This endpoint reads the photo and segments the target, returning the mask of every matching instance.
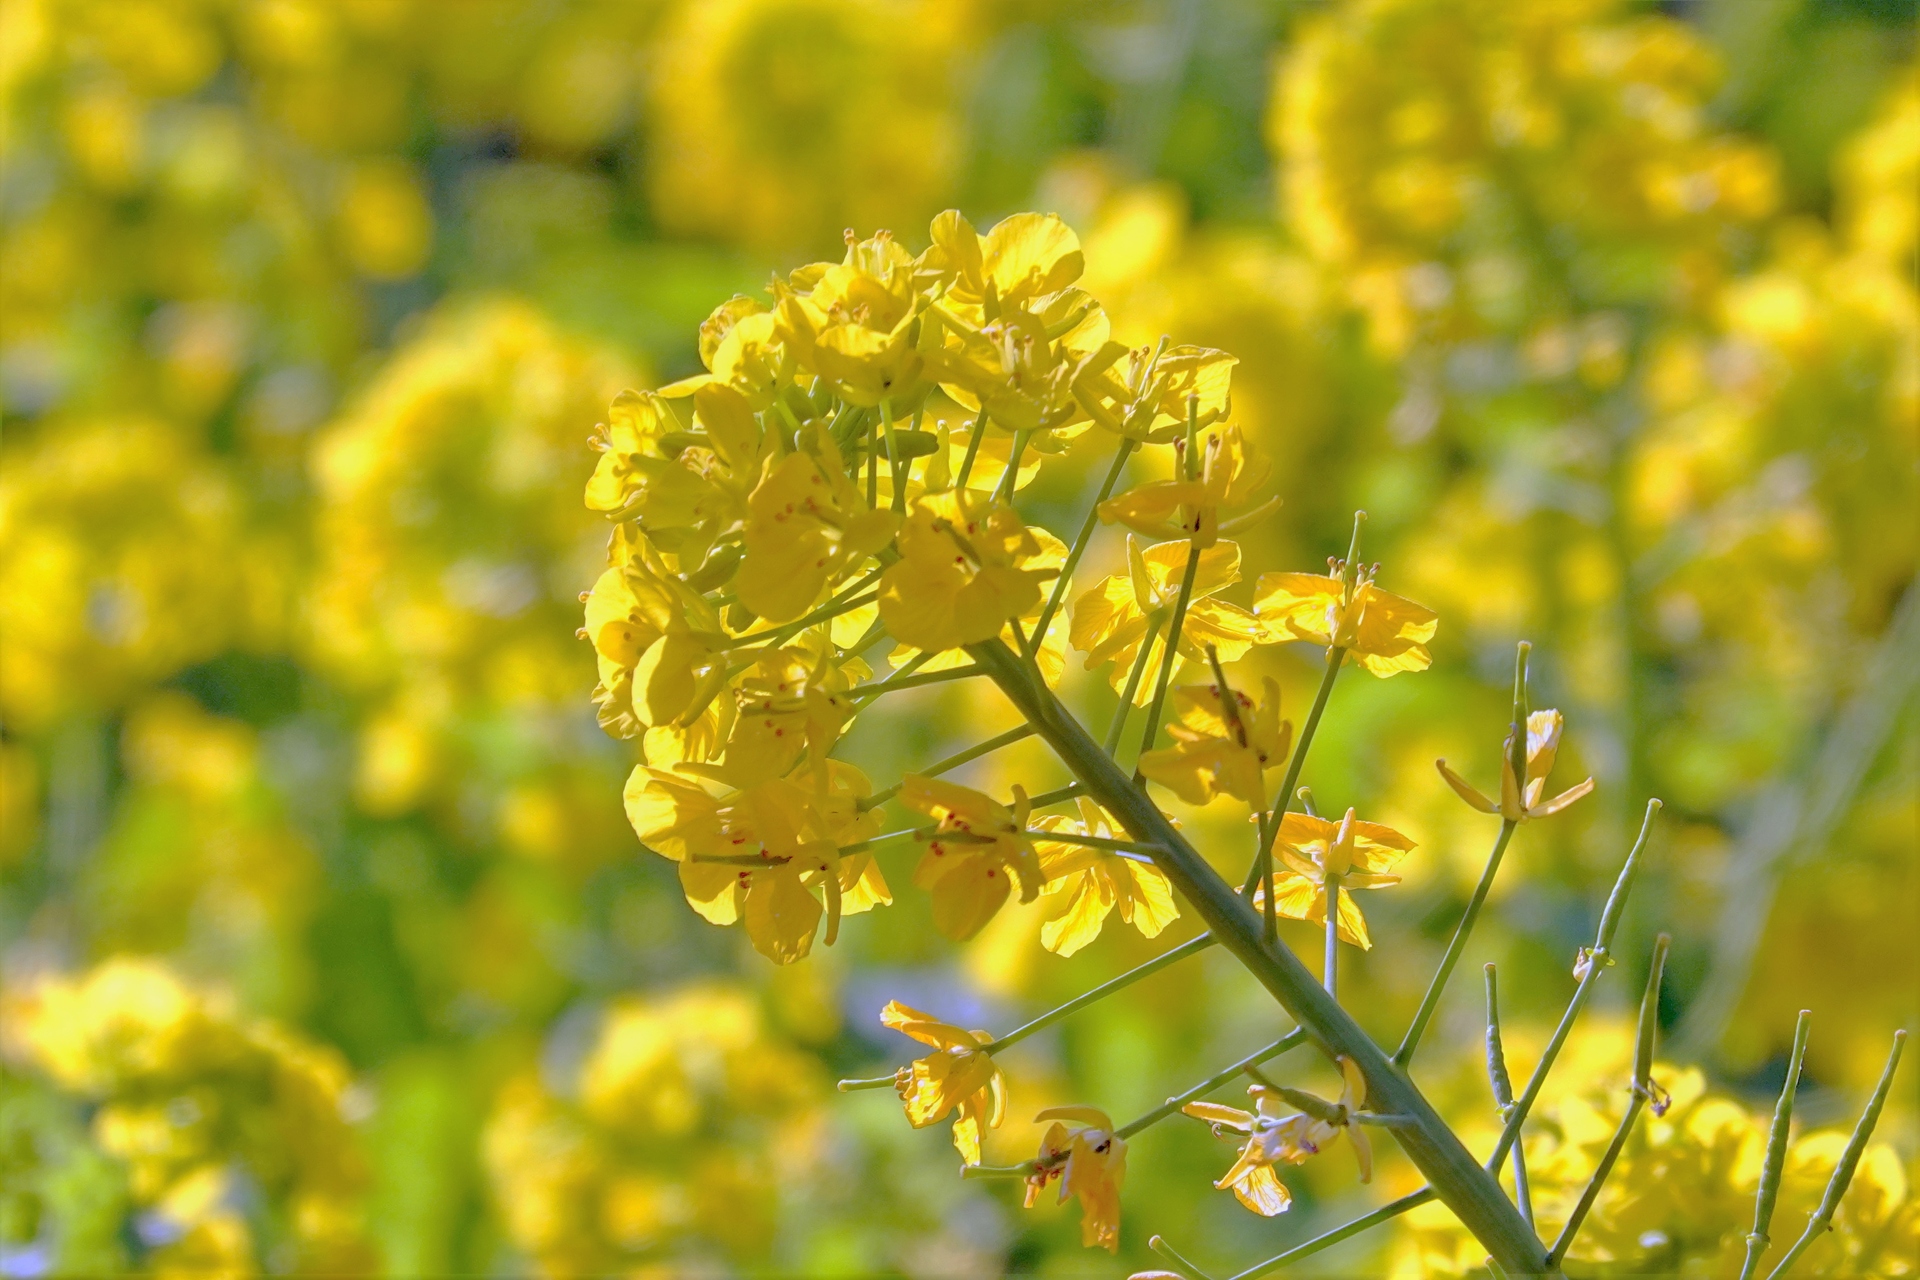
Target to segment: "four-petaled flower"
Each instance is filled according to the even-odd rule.
[[[936,820],[936,827],[922,836],[928,847],[914,873],[914,882],[931,894],[934,925],[948,937],[963,941],[976,933],[1002,908],[1017,877],[1023,903],[1036,898],[1044,877],[1026,824],[1029,808],[1025,791],[1015,786],[1015,805],[1011,810],[981,792],[940,780],[908,773],[902,780],[901,803]]]
[[[1264,770],[1285,761],[1291,740],[1291,724],[1280,719],[1280,692],[1276,681],[1270,677],[1263,679],[1263,696],[1257,706],[1248,694],[1229,688],[1223,698],[1219,684],[1180,687],[1174,694],[1178,718],[1166,728],[1176,745],[1143,753],[1137,766],[1143,775],[1168,787],[1189,804],[1204,805],[1220,794],[1228,794],[1258,809],[1266,804]]]
[[[1263,574],[1256,584],[1253,611],[1263,621],[1293,637],[1344,651],[1347,661],[1356,661],[1377,677],[1389,677],[1400,672],[1425,670],[1432,662],[1426,644],[1437,631],[1437,614],[1427,607],[1380,590],[1372,583],[1371,570],[1355,569],[1337,576],[1280,572]]]
[[[1553,766],[1565,719],[1557,709],[1533,711],[1526,720],[1525,778],[1524,785],[1515,775],[1511,733],[1503,756],[1499,803],[1495,803],[1449,768],[1443,758],[1436,761],[1437,768],[1452,789],[1475,808],[1514,823],[1553,816],[1595,789],[1595,780],[1591,777],[1549,800],[1542,801],[1547,777]]]
[[[1272,497],[1237,516],[1223,521],[1220,512],[1246,506],[1266,482],[1271,467],[1243,437],[1238,425],[1207,435],[1199,478],[1150,481],[1100,504],[1099,513],[1104,521],[1119,522],[1147,536],[1189,538],[1193,546],[1204,549],[1218,542],[1221,535],[1235,533],[1255,525],[1279,506],[1279,497]]]
[[[1145,938],[1155,937],[1179,915],[1166,874],[1139,855],[1035,837],[1034,846],[1047,887],[1043,906],[1047,917],[1041,928],[1042,945],[1061,956],[1071,956],[1098,936],[1107,916],[1117,908],[1123,921],[1135,926]],[[1079,819],[1055,814],[1037,821],[1034,830],[1066,832],[1109,838],[1119,835],[1106,813],[1086,797],[1078,799]]]
[[[1282,917],[1325,924],[1328,880],[1333,879],[1336,890],[1385,887],[1399,883],[1401,878],[1390,871],[1416,843],[1388,826],[1356,820],[1351,807],[1339,823],[1303,813],[1287,812],[1277,833],[1276,852],[1284,866],[1275,879],[1276,912]],[[1351,896],[1341,892],[1338,899],[1337,931],[1341,940],[1368,950],[1372,946],[1364,918]],[[1264,887],[1256,893],[1256,904],[1263,902]]]
[[[998,1128],[1004,1117],[1007,1087],[1003,1073],[986,1048],[993,1039],[986,1031],[967,1031],[895,1001],[890,1001],[881,1012],[881,1023],[937,1050],[897,1071],[893,1086],[903,1101],[906,1118],[914,1128],[925,1128],[958,1111],[952,1130],[953,1143],[967,1164],[979,1164],[983,1128]]]
[[[1114,1133],[1114,1126],[1107,1113],[1085,1105],[1047,1108],[1036,1115],[1036,1122],[1052,1121],[1041,1142],[1035,1172],[1027,1178],[1024,1203],[1030,1208],[1049,1182],[1058,1177],[1062,1183],[1058,1199],[1063,1203],[1070,1195],[1078,1199],[1082,1213],[1082,1246],[1103,1248],[1117,1253],[1119,1241],[1120,1192],[1126,1173],[1126,1142]]]
[[[1183,1113],[1208,1122],[1221,1137],[1224,1129],[1247,1136],[1235,1163],[1214,1185],[1219,1189],[1231,1189],[1242,1204],[1263,1216],[1273,1217],[1289,1209],[1292,1196],[1275,1171],[1278,1164],[1302,1164],[1346,1132],[1354,1150],[1362,1184],[1372,1180],[1372,1149],[1362,1126],[1353,1118],[1366,1092],[1364,1078],[1353,1059],[1343,1056],[1338,1059],[1345,1084],[1338,1104],[1320,1103],[1320,1109],[1335,1115],[1334,1119],[1284,1111],[1280,1092],[1259,1083],[1248,1088],[1256,1103],[1253,1113],[1210,1102],[1193,1102],[1183,1107]]]
[[[1129,573],[1111,576],[1076,599],[1069,641],[1085,654],[1086,670],[1110,661],[1109,683],[1120,690],[1134,666],[1142,644],[1151,639],[1152,649],[1142,673],[1145,677],[1166,660],[1165,625],[1175,603],[1191,549],[1186,539],[1145,546],[1128,536]],[[1206,663],[1206,646],[1213,644],[1222,662],[1236,661],[1255,645],[1278,638],[1251,613],[1238,605],[1210,598],[1239,580],[1240,550],[1232,541],[1222,541],[1201,551],[1177,652],[1191,663]],[[1135,688],[1136,705],[1149,699],[1155,681],[1143,677]]]
[[[1039,600],[1041,584],[1053,571],[1020,567],[1041,554],[1041,546],[1011,507],[971,490],[958,490],[918,497],[896,541],[901,559],[886,570],[881,581],[878,612],[889,630],[902,644],[937,652],[989,640]]]

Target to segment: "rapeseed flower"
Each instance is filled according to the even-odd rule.
[[[1129,573],[1110,576],[1074,601],[1070,644],[1087,655],[1083,664],[1088,670],[1110,661],[1109,680],[1115,689],[1121,689],[1136,664],[1143,642],[1152,645],[1142,675],[1148,675],[1167,659],[1163,628],[1175,605],[1192,545],[1184,539],[1143,547],[1130,535],[1127,542]],[[1239,580],[1240,550],[1235,542],[1221,541],[1199,551],[1199,560],[1177,652],[1182,659],[1204,664],[1208,645],[1214,646],[1222,662],[1231,662],[1272,637],[1272,630],[1245,608],[1211,598]],[[1151,694],[1153,680],[1143,677],[1136,686],[1135,701],[1143,704]]]
[[[1125,838],[1102,809],[1087,797],[1077,799],[1078,818],[1053,814],[1036,821],[1034,847],[1046,887],[1042,901],[1045,916],[1040,939],[1046,949],[1064,957],[1073,955],[1099,935],[1107,917],[1117,909],[1122,921],[1136,927],[1144,937],[1154,938],[1179,915],[1166,875],[1145,856],[1045,839],[1039,832],[1066,832],[1105,838]]]
[[[1217,544],[1222,533],[1236,533],[1254,526],[1279,506],[1277,495],[1222,523],[1221,512],[1245,507],[1266,484],[1271,467],[1235,425],[1206,435],[1199,479],[1152,480],[1100,505],[1101,519],[1121,523],[1148,537],[1186,537],[1194,547],[1204,549]]]
[[[901,559],[882,574],[878,615],[901,644],[937,652],[989,640],[1040,600],[1041,582],[1052,574],[1020,566],[1041,554],[1041,546],[1011,507],[971,490],[953,490],[916,499],[896,542]]]
[[[1276,910],[1281,917],[1325,924],[1329,880],[1341,890],[1386,887],[1399,883],[1401,878],[1390,871],[1416,844],[1395,830],[1379,824],[1356,820],[1352,809],[1338,822],[1298,812],[1286,812],[1278,830],[1275,849],[1283,866],[1275,880]],[[1337,931],[1341,940],[1370,950],[1371,943],[1361,911],[1349,893],[1339,893]],[[1256,901],[1264,901],[1264,886],[1256,894]]]
[[[1542,800],[1547,777],[1553,766],[1564,723],[1563,714],[1554,708],[1531,712],[1526,721],[1525,783],[1515,777],[1511,736],[1503,753],[1499,803],[1495,804],[1440,760],[1435,761],[1439,772],[1456,793],[1481,812],[1500,815],[1508,823],[1553,816],[1595,789],[1595,781],[1592,776],[1550,800]]]
[[[1371,571],[1356,567],[1339,576],[1278,572],[1263,574],[1255,586],[1254,614],[1279,633],[1343,651],[1348,662],[1357,662],[1382,679],[1401,672],[1425,670],[1432,662],[1426,644],[1437,631],[1437,615],[1428,608],[1375,587]]]
[[[959,941],[973,936],[1001,909],[1018,880],[1021,902],[1033,902],[1045,878],[1027,822],[1029,810],[1025,790],[1017,786],[1012,810],[980,792],[938,779],[908,773],[903,779],[900,800],[905,806],[935,819],[936,827],[922,835],[928,847],[914,873],[914,882],[932,895],[934,924],[944,934]]]
[[[1235,1164],[1214,1185],[1219,1189],[1231,1189],[1242,1205],[1268,1218],[1288,1210],[1292,1194],[1278,1176],[1276,1165],[1302,1164],[1345,1133],[1352,1144],[1362,1183],[1370,1182],[1372,1174],[1372,1149],[1363,1127],[1351,1118],[1367,1093],[1363,1076],[1351,1058],[1338,1058],[1345,1084],[1338,1104],[1320,1103],[1322,1108],[1337,1114],[1334,1120],[1302,1112],[1285,1113],[1282,1093],[1264,1084],[1251,1085],[1248,1092],[1256,1099],[1253,1113],[1211,1102],[1189,1102],[1182,1109],[1185,1114],[1209,1123],[1220,1136],[1223,1129],[1247,1136]]]
[[[1084,1105],[1047,1108],[1036,1114],[1035,1122],[1052,1121],[1041,1142],[1036,1162],[1039,1170],[1027,1178],[1023,1203],[1030,1208],[1050,1180],[1060,1179],[1060,1202],[1073,1195],[1080,1203],[1082,1246],[1101,1247],[1116,1254],[1119,1244],[1120,1194],[1126,1175],[1127,1143],[1114,1132],[1115,1126],[1107,1113]]]
[[[1241,800],[1258,810],[1268,803],[1264,778],[1266,768],[1286,762],[1292,735],[1291,723],[1280,718],[1280,691],[1277,683],[1270,677],[1263,679],[1263,696],[1258,704],[1246,693],[1216,684],[1179,687],[1175,692],[1176,719],[1166,727],[1176,745],[1143,753],[1137,767],[1147,778],[1168,787],[1189,804],[1204,805],[1222,793]]]
[[[979,1164],[984,1129],[1000,1127],[1006,1108],[1006,1084],[1004,1074],[987,1049],[993,1039],[986,1031],[967,1031],[893,1000],[881,1010],[881,1023],[937,1050],[897,1071],[894,1086],[904,1104],[906,1117],[913,1128],[926,1128],[957,1111],[952,1130],[953,1143],[967,1164]]]

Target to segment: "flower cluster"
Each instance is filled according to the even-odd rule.
[[[27,1068],[93,1105],[92,1132],[101,1149],[126,1165],[137,1236],[158,1271],[251,1274],[275,1257],[300,1270],[342,1274],[370,1273],[374,1262],[359,1211],[367,1175],[356,1135],[343,1115],[349,1082],[345,1064],[331,1051],[307,1043],[275,1026],[238,1017],[226,1002],[189,987],[162,965],[115,959],[75,979],[45,979],[8,995],[6,1050]],[[248,1210],[263,1197],[286,1208],[284,1219],[267,1219]]]
[[[811,1060],[770,1031],[751,996],[733,987],[700,984],[664,996],[619,1001],[607,1011],[584,1057],[555,1088],[532,1070],[509,1081],[497,1099],[483,1137],[485,1161],[509,1236],[545,1276],[567,1276],[662,1264],[716,1249],[743,1263],[763,1256],[777,1225],[778,1203],[768,1190],[803,1175],[807,1114],[821,1091]]]

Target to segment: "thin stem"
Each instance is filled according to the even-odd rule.
[[[751,633],[735,638],[721,648],[729,650],[752,646],[773,647],[808,627],[869,603],[879,595],[877,591],[857,595],[884,572],[883,567],[876,567],[825,604],[800,618],[768,631]]]
[[[1262,864],[1270,865],[1271,853],[1285,814],[1292,805],[1301,770],[1340,669],[1344,663],[1345,649],[1331,647],[1327,652],[1327,667],[1299,739],[1296,743],[1281,785],[1269,810],[1271,821],[1261,833],[1259,854],[1242,890],[1242,896],[1250,895],[1260,878]]]
[[[866,852],[881,844],[903,838],[918,838],[923,828],[906,828],[876,836],[866,840],[838,847],[837,854],[843,855]]]
[[[1871,1134],[1877,1124],[1901,1056],[1907,1032],[1900,1030],[1895,1032],[1893,1044],[1881,1076],[1832,1174],[1819,1205],[1811,1216],[1804,1232],[1770,1273],[1767,1280],[1775,1280],[1784,1275],[1813,1243],[1830,1228],[1832,1219],[1853,1177]]]
[[[1127,1138],[1180,1111],[1185,1105],[1230,1082],[1248,1069],[1285,1053],[1305,1042],[1307,1038],[1305,1031],[1297,1028],[1285,1036],[1228,1067],[1115,1130],[1116,1137]]]
[[[1216,940],[1211,934],[1202,934],[1153,959],[1122,974],[1036,1018],[1004,1036],[990,1041],[984,1048],[988,1054],[997,1053],[1124,988],[1214,944]]]
[[[890,471],[891,509],[896,512],[904,512],[906,500],[906,478],[903,474],[899,456],[897,439],[892,416],[890,400],[883,398],[880,404],[881,420]]]
[[[929,673],[909,673],[891,676],[880,682],[855,688],[849,696],[856,698],[865,699],[904,689],[973,677],[984,673],[976,663]]]
[[[1085,789],[1080,783],[1075,782],[1060,788],[1031,797],[1029,801],[1030,808],[1037,810],[1075,798],[1084,793]]]
[[[1141,641],[1141,646],[1131,669],[1107,732],[1103,748],[1110,757],[1116,751],[1127,719],[1133,707],[1134,699],[1160,630],[1166,620],[1163,614],[1156,612],[1150,616],[1148,629]]]
[[[1142,755],[1151,750],[1157,737],[1163,708],[1185,621],[1200,560],[1200,549],[1190,541],[1188,558],[1174,608],[1156,679],[1155,691],[1148,707],[1147,719],[1139,750]],[[1133,784],[1138,786],[1143,778],[1136,767]]]
[[[1607,1148],[1549,1254],[1549,1268],[1557,1268],[1566,1255],[1610,1174],[1641,1111],[1654,1095],[1651,1072],[1659,995],[1670,939],[1668,935],[1660,934],[1656,942],[1640,1013],[1629,1104]]]
[[[1495,1148],[1485,1166],[1490,1172],[1498,1169],[1518,1137],[1521,1128],[1570,1032],[1599,978],[1610,961],[1609,949],[1649,835],[1653,819],[1661,807],[1659,799],[1650,799],[1640,831],[1604,908],[1595,943],[1587,958],[1588,967],[1504,1127]]]
[[[1337,995],[1338,941],[1338,931],[1337,927],[1340,892],[1340,876],[1326,875],[1325,880],[1326,913],[1323,973],[1323,984],[1329,995]]]
[[[1022,725],[942,759],[918,771],[922,776],[936,777],[980,757],[1032,735],[1036,731],[1030,723]],[[884,804],[900,791],[902,784],[897,783],[859,801],[856,807],[859,811],[867,811]]]
[[[1435,1198],[1435,1190],[1429,1186],[1402,1197],[1384,1206],[1232,1276],[1229,1280],[1253,1280],[1312,1255],[1405,1213]]]
[[[1810,1010],[1801,1010],[1798,1015],[1788,1068],[1770,1127],[1765,1157],[1757,1191],[1753,1229],[1746,1238],[1746,1252],[1738,1280],[1751,1280],[1770,1241],[1768,1230],[1775,1207],[1790,1134],[1792,1115],[1804,1053],[1810,1032]]]
[[[1451,974],[1464,951],[1487,897],[1507,847],[1518,825],[1515,821],[1508,820],[1503,822],[1480,879],[1416,1014],[1392,1060],[1403,1069],[1408,1066],[1424,1033],[1434,1014]]]
[[[1022,458],[1031,433],[1025,430],[1015,430],[1006,470],[993,496],[993,501],[1011,501],[1017,489],[1017,477]]]
[[[1059,830],[1032,829],[1024,833],[1031,839],[1042,842],[1054,842],[1118,852],[1147,855],[1164,852],[1160,847],[1143,843]]]
[[[838,1080],[837,1089],[842,1093],[865,1090],[895,1087],[897,1076],[891,1073],[880,1077],[844,1079]]]
[[[988,415],[983,407],[976,417],[959,472],[954,481],[954,489],[965,490],[987,427]]]
[[[1156,1234],[1149,1238],[1149,1248],[1170,1263],[1177,1272],[1188,1280],[1212,1280],[1208,1273],[1186,1258],[1161,1236]]]
[[[1084,553],[1099,519],[1099,508],[1110,496],[1135,445],[1131,439],[1122,438],[1113,463],[1084,520],[1083,525],[1061,568],[1060,573],[1033,630],[1033,644],[1037,647],[1062,603],[1070,578]]]
[[[1505,1057],[1499,1018],[1496,965],[1488,963],[1485,967],[1487,1011],[1486,1054],[1490,1086],[1499,1113],[1504,1122],[1514,1102],[1511,1079]],[[1524,1154],[1524,1144],[1516,1142],[1512,1151],[1517,1208],[1530,1227],[1535,1223],[1529,1179]]]

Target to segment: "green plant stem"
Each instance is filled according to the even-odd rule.
[[[1149,1248],[1171,1264],[1175,1271],[1188,1280],[1212,1280],[1209,1274],[1181,1254],[1161,1236],[1156,1234],[1149,1238]]]
[[[1346,649],[1330,648],[1327,652],[1327,667],[1307,718],[1289,761],[1283,781],[1269,810],[1271,821],[1262,832],[1255,862],[1241,891],[1243,896],[1250,896],[1261,877],[1263,864],[1269,866],[1273,847],[1286,813],[1294,802],[1296,786],[1307,754],[1326,706],[1335,680],[1344,661]]]
[[[1200,560],[1200,549],[1190,541],[1188,557],[1180,587],[1177,594],[1168,632],[1156,678],[1155,692],[1148,706],[1147,719],[1139,750],[1140,756],[1152,750],[1158,731],[1173,667],[1178,656],[1178,649]],[[1138,786],[1142,779],[1136,764],[1134,786]]]
[[[936,777],[999,749],[1032,735],[1035,731],[1031,725],[1022,725],[942,759],[918,771],[924,777]],[[871,810],[887,802],[901,790],[901,784],[897,783],[859,801],[856,808],[861,811]]]
[[[1832,1219],[1852,1179],[1882,1110],[1900,1059],[1907,1034],[1905,1030],[1895,1031],[1892,1047],[1881,1076],[1830,1178],[1820,1203],[1811,1216],[1803,1233],[1769,1274],[1767,1280],[1776,1280],[1785,1275],[1806,1250],[1831,1227]]]
[[[983,407],[977,415],[959,471],[954,481],[954,489],[965,490],[987,427],[988,415]]]
[[[1656,941],[1638,1022],[1629,1104],[1608,1146],[1550,1252],[1549,1261],[1556,1266],[1564,1259],[1614,1166],[1641,1111],[1653,1096],[1651,1073],[1660,989],[1670,942],[1669,935],[1661,934]]]
[[[1416,1014],[1392,1058],[1403,1070],[1409,1065],[1420,1041],[1434,1015],[1450,976],[1462,955],[1486,900],[1508,845],[1518,825],[1514,820],[1504,820],[1480,879]]]
[[[1029,804],[1032,809],[1039,809],[1074,798],[1084,793],[1085,788],[1076,782],[1054,790],[1030,797]]]
[[[1051,593],[1033,629],[1032,647],[1037,648],[1061,605],[1071,577],[1084,553],[1099,520],[1099,508],[1110,496],[1118,481],[1135,445],[1133,440],[1122,438],[1113,463],[1085,518],[1083,525],[1062,566]],[[1031,647],[1027,656],[1035,656]]]
[[[1738,1280],[1751,1280],[1770,1241],[1768,1232],[1775,1207],[1790,1134],[1792,1114],[1802,1062],[1810,1031],[1810,1010],[1801,1010],[1798,1015],[1788,1068],[1771,1124],[1756,1197],[1753,1229],[1746,1238],[1746,1251]]]
[[[1073,1014],[1181,960],[1198,953],[1213,945],[1216,940],[1209,934],[1201,934],[1065,1003],[987,1044],[984,1050],[990,1054],[997,1053]]]
[[[1253,1280],[1312,1255],[1392,1219],[1434,1199],[1436,1192],[1429,1186],[1407,1195],[1235,1275],[1229,1280]]]
[[[1497,1170],[1517,1140],[1520,1130],[1573,1026],[1610,959],[1609,949],[1651,831],[1653,819],[1662,805],[1657,798],[1648,801],[1641,830],[1614,885],[1602,915],[1588,967],[1514,1108],[1485,1167],[1489,1170]]]
[[[1027,430],[1015,430],[1006,470],[993,494],[993,500],[1011,502],[1017,490],[1017,475],[1030,435]]]
[[[1246,1057],[1115,1130],[1116,1137],[1127,1138],[1180,1111],[1185,1105],[1230,1082],[1248,1069],[1285,1053],[1307,1041],[1306,1033],[1297,1028],[1280,1039]]]
[[[890,400],[882,399],[880,404],[881,420],[890,472],[891,509],[896,512],[904,512],[906,503],[906,487],[907,477],[903,475],[892,414]]]
[[[1154,644],[1165,621],[1164,615],[1156,611],[1148,619],[1148,629],[1141,641],[1141,647],[1131,668],[1102,747],[1109,756],[1116,752],[1127,719],[1133,707],[1133,701],[1153,651]]]
[[[1337,996],[1338,942],[1338,916],[1340,893],[1340,876],[1326,875],[1325,880],[1326,913],[1323,970],[1323,985],[1329,996]]]
[[[1115,839],[1079,833],[1054,830],[1033,829],[1026,832],[1027,836],[1036,841],[1048,841],[1124,853],[1150,856],[1160,851],[1157,847],[1138,842]]]
[[[1226,946],[1329,1057],[1352,1057],[1368,1084],[1368,1102],[1376,1111],[1408,1115],[1410,1124],[1390,1131],[1440,1197],[1497,1261],[1513,1273],[1529,1276],[1547,1274],[1544,1251],[1495,1180],[1476,1162],[1432,1105],[1314,978],[1288,948],[1265,943],[1259,919],[1249,902],[1218,876],[1152,800],[1100,748],[1050,691],[1032,682],[1019,658],[996,640],[968,646],[968,650],[1092,795],[1135,840],[1160,847],[1154,861],[1219,942]]]
[[[1514,1102],[1511,1079],[1505,1057],[1498,1011],[1497,970],[1493,962],[1485,966],[1487,1010],[1486,1053],[1490,1085],[1497,1109],[1504,1123]],[[1512,1152],[1515,1186],[1515,1200],[1522,1217],[1532,1227],[1535,1221],[1523,1143],[1515,1142]]]
[[[877,590],[863,595],[857,594],[880,576],[884,569],[877,566],[847,588],[838,596],[801,618],[764,632],[758,632],[736,637],[723,647],[728,651],[752,646],[771,648],[811,626],[872,602],[878,595]]]
[[[908,672],[903,674],[891,676],[881,682],[858,687],[851,691],[850,697],[865,699],[900,690],[973,677],[985,673],[978,665],[971,665],[927,673]]]

